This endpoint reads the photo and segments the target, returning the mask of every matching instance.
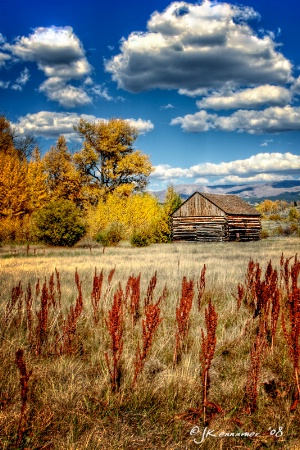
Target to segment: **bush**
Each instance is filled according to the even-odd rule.
[[[270,235],[268,230],[267,229],[263,229],[261,232],[261,238],[264,239],[268,238]]]
[[[282,216],[281,218],[280,214],[272,214],[269,216],[269,220],[277,221],[281,221],[282,220]]]
[[[119,243],[124,237],[124,226],[118,222],[112,222],[107,228],[99,232],[96,236],[96,238],[97,242],[101,243],[104,247],[111,246],[117,246]]]
[[[84,234],[86,230],[78,210],[74,203],[68,200],[60,200],[50,202],[45,206],[34,214],[34,220],[36,229],[35,233],[37,238],[49,245],[58,246],[66,246],[71,247],[77,243]]]
[[[150,243],[150,242],[149,238],[145,232],[141,231],[134,231],[132,235],[131,234],[130,242],[132,246],[137,247],[144,247],[149,245]]]

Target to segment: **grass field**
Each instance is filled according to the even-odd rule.
[[[269,238],[249,243],[158,244],[141,249],[133,248],[124,242],[120,247],[103,249],[99,247],[65,249],[57,248],[0,246],[1,271],[0,282],[1,333],[0,404],[0,448],[79,450],[190,449],[299,449],[300,419],[293,365],[279,317],[274,348],[265,343],[258,375],[258,395],[255,408],[249,409],[249,378],[253,345],[258,333],[260,315],[254,318],[250,303],[243,299],[239,309],[236,300],[238,283],[244,284],[249,260],[259,263],[262,281],[269,261],[278,275],[278,287],[281,291],[281,312],[287,308],[286,293],[280,283],[280,257],[293,258],[300,248],[300,238]],[[210,405],[203,415],[203,369],[201,362],[203,335],[208,331],[205,315],[210,300],[217,313],[216,345],[209,370],[210,388],[207,392]],[[187,328],[181,347],[176,349],[180,357],[174,360],[178,324],[175,311],[182,308],[180,300],[189,296],[181,290],[184,276],[193,294],[190,315],[186,312]],[[147,298],[162,320],[151,330],[147,350],[138,373],[137,355],[142,353],[147,321]],[[102,294],[97,306],[90,300],[96,273],[98,282],[103,269]],[[199,309],[197,303],[200,278],[205,263],[205,291]],[[23,349],[26,370],[16,363],[17,349]],[[125,299],[128,280],[133,274],[136,283]],[[43,284],[48,293],[47,305],[42,306]],[[117,367],[118,379],[113,388],[112,367]],[[217,437],[209,436],[200,443],[204,429]],[[32,304],[28,301],[30,284],[32,293]],[[135,310],[133,302],[138,296],[139,302]],[[23,386],[19,381],[23,369]],[[35,292],[38,279],[40,288]],[[238,433],[247,433],[242,438]]]

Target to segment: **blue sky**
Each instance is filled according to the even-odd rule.
[[[120,117],[130,121],[141,132],[135,146],[149,155],[155,170],[151,177],[150,189],[161,189],[169,184],[200,183],[204,185],[275,181],[300,178],[300,73],[299,30],[300,5],[297,0],[285,2],[261,0],[179,2],[171,2],[162,0],[125,2],[109,0],[82,2],[83,0],[42,2],[12,0],[1,5],[0,28],[0,111],[19,129],[34,133],[38,138],[42,151],[46,151],[61,133],[65,135],[72,150],[81,146],[73,127],[81,116],[90,121]]]

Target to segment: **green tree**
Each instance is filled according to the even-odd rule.
[[[72,247],[85,233],[85,226],[78,210],[75,204],[69,200],[61,199],[59,200],[50,202],[34,214],[34,218],[36,229],[36,237],[47,244],[55,246],[65,246]]]
[[[85,180],[85,184],[98,190],[99,194],[107,194],[114,191],[128,195],[132,192],[142,190],[147,186],[147,178],[153,170],[150,162],[148,156],[139,151],[134,149],[133,145],[138,136],[138,131],[126,121],[121,119],[112,119],[108,121],[101,121],[93,123],[81,119],[79,125],[75,128],[84,139],[82,150],[74,155],[74,159],[80,172]]]

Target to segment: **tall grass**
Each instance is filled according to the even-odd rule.
[[[53,250],[17,248],[12,250],[3,248],[2,273],[0,278],[1,338],[0,349],[3,363],[0,369],[0,447],[6,450],[10,448],[89,449],[173,449],[198,448],[191,431],[195,425],[199,428],[199,441],[204,428],[235,435],[221,438],[207,437],[200,446],[205,449],[254,448],[277,448],[296,449],[300,432],[299,395],[299,262],[295,253],[295,240],[285,240],[279,244],[275,241],[246,244],[157,245],[144,249],[107,249],[104,255],[100,249]],[[259,436],[241,438],[235,434],[255,431]],[[19,383],[21,373],[26,384]],[[174,348],[179,356],[174,359]]]

